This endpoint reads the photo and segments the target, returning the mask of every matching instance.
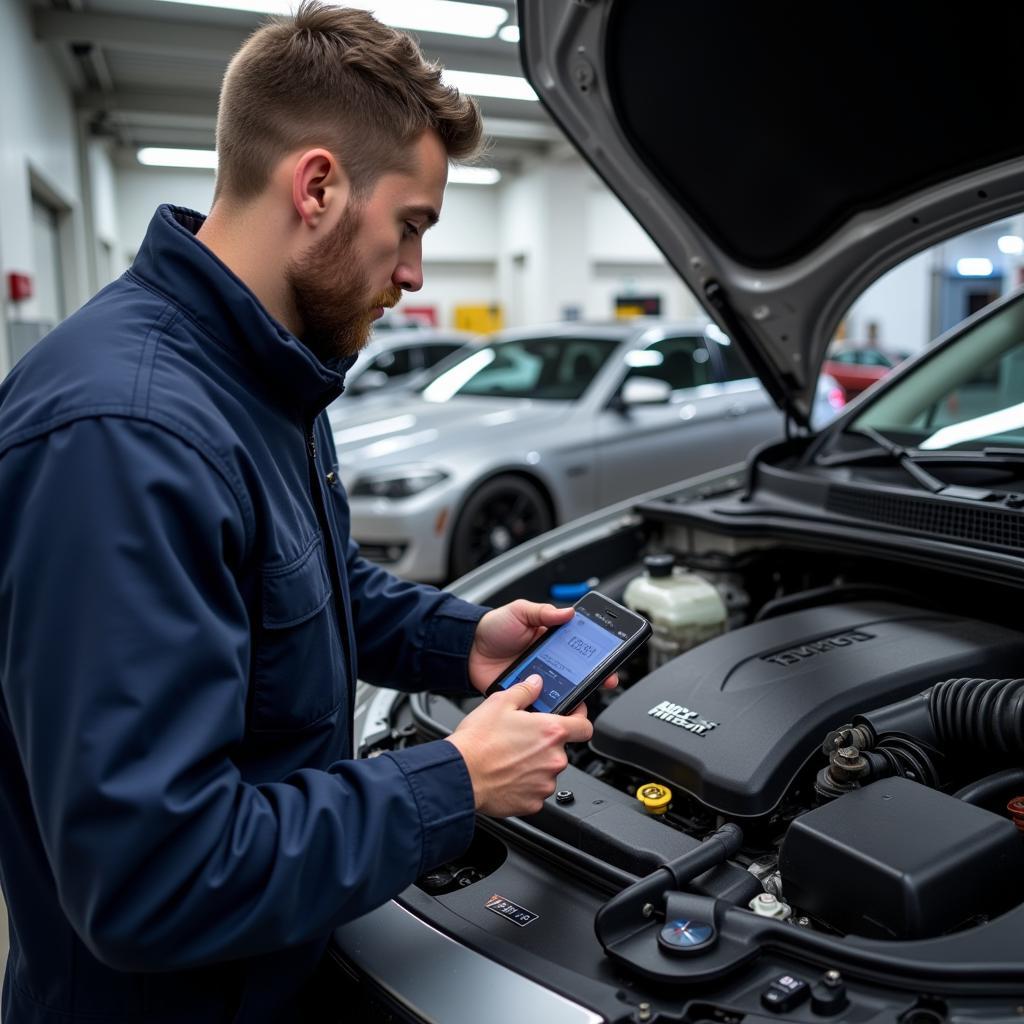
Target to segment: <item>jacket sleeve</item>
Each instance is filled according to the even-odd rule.
[[[364,558],[348,532],[350,517],[345,492],[340,486],[328,489],[334,500],[336,517],[343,530],[352,615],[354,620],[360,678],[372,683],[404,691],[430,690],[440,692],[477,694],[468,677],[467,662],[478,621],[489,609],[460,599],[431,586],[404,581]],[[337,462],[332,434],[321,418],[320,446],[328,445],[333,464]]]
[[[98,959],[123,970],[171,970],[261,953],[328,935],[332,928],[388,900],[424,871],[461,853],[473,833],[473,798],[465,763],[445,740],[369,760],[338,762],[326,771],[300,770],[265,785],[246,784],[231,756],[245,735],[250,630],[238,570],[248,544],[242,496],[208,454],[158,427],[126,419],[81,420],[0,455],[0,538],[0,631],[4,648],[0,671],[3,701],[29,785],[35,819],[65,914]]]

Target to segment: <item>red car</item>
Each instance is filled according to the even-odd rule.
[[[825,362],[823,367],[824,371],[834,377],[844,388],[849,398],[853,398],[885,375],[902,360],[902,356],[887,354],[875,348],[848,348],[834,352]]]

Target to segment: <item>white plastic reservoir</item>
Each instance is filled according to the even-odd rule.
[[[725,605],[717,589],[702,577],[675,565],[672,554],[658,554],[645,556],[643,574],[630,581],[625,590],[623,600],[626,606],[646,617],[652,623],[653,633],[648,645],[650,669],[654,669],[691,648],[723,632],[727,618]]]

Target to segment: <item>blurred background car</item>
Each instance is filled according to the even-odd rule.
[[[844,389],[848,398],[855,397],[887,374],[906,357],[900,353],[886,352],[872,346],[853,347],[848,346],[837,348],[831,352],[823,365],[823,371],[833,377]]]
[[[391,391],[394,387],[412,385],[428,370],[473,340],[475,336],[465,332],[416,327],[388,328],[381,330],[376,326],[373,335],[346,376],[345,409],[353,399]]]
[[[380,403],[352,411],[346,394],[329,409],[341,476],[349,494],[353,535],[366,556],[406,578],[440,582],[456,577],[564,521],[679,478],[740,461],[754,445],[782,433],[784,421],[736,347],[717,327],[702,320],[674,322],[638,320],[605,324],[571,322],[500,333],[450,359],[417,388],[393,391],[383,413]],[[814,410],[819,423],[828,422],[844,402],[841,387],[825,377]]]

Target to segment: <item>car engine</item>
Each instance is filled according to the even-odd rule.
[[[796,558],[780,553],[686,570],[717,589],[729,614],[720,634],[666,658],[669,640],[625,665],[618,690],[591,698],[592,742],[572,751],[557,794],[523,826],[550,842],[623,879],[653,879],[668,866],[697,858],[724,835],[729,851],[677,882],[680,890],[826,936],[905,940],[938,938],[996,918],[1024,902],[1024,799],[1013,813],[1006,801],[1024,788],[1024,634],[1006,617],[966,614],[972,602],[913,602],[914,589],[817,575],[810,559],[795,573]],[[615,938],[601,937],[608,953],[630,964]],[[621,600],[627,576],[619,588],[604,591]],[[435,711],[449,701],[435,696]]]
[[[843,783],[821,768],[823,745],[835,726],[866,709],[923,705],[919,696],[941,678],[1003,678],[1024,662],[1024,634],[992,623],[884,602],[856,602],[808,608],[741,628],[706,642],[662,666],[616,698],[597,719],[591,747],[613,777],[626,770],[635,776],[634,791],[649,783],[666,785],[706,825],[709,814],[742,824],[751,838],[760,836],[765,849],[749,865],[786,904],[838,930],[905,938],[935,935],[962,924],[980,910],[994,912],[1023,896],[1024,846],[1010,821],[921,784],[953,751],[941,752],[923,714],[916,730],[924,766],[899,756],[878,765],[885,795]],[[912,849],[922,825],[942,820],[945,849],[931,836],[925,848]],[[910,709],[884,733],[913,746],[913,734],[899,732],[910,725]]]
[[[883,603],[832,604],[789,614],[712,639],[658,669],[616,699],[596,721],[592,749],[604,758],[636,769],[678,787],[710,809],[734,819],[766,815],[775,808],[832,725],[859,711],[918,693],[935,681],[948,676],[999,676],[1024,663],[1024,634],[982,622]]]

